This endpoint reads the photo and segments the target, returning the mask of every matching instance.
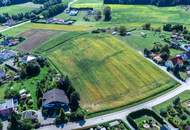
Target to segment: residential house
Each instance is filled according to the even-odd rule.
[[[64,91],[60,89],[55,89],[57,88],[50,90],[43,94],[42,104],[42,108],[45,109],[57,109],[62,108],[66,111],[68,111],[68,108],[69,100],[66,95]]]
[[[162,125],[160,128],[160,130],[170,130],[172,129],[167,126],[169,125],[164,124],[166,125]]]
[[[4,71],[2,70],[0,70],[0,80],[2,80],[6,78],[6,75]]]
[[[8,117],[11,113],[11,112],[16,110],[18,105],[18,104],[17,100],[11,99],[7,100],[6,100],[0,104],[0,116],[4,117]]]
[[[179,55],[177,55],[177,56],[171,59],[171,60],[173,64],[174,65],[179,64],[177,65],[183,66],[183,60],[181,56]]]
[[[34,120],[38,119],[38,115],[36,111],[32,110],[29,110],[22,112],[22,118],[25,119],[30,119]]]
[[[30,55],[26,55],[22,57],[21,60],[22,63],[26,64],[30,62],[36,61],[38,59],[34,56]]]
[[[4,50],[0,51],[0,63],[1,63],[7,60],[16,56],[16,52],[9,50]]]

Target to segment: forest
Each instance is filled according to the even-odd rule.
[[[183,5],[188,5],[190,4],[190,0],[104,0],[104,3],[107,4],[130,4],[149,5],[164,6],[168,6]]]

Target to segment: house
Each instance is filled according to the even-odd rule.
[[[5,117],[9,116],[12,111],[15,111],[18,105],[18,104],[17,100],[12,99],[8,99],[10,100],[7,100],[1,103],[0,106],[0,116]]]
[[[4,50],[0,51],[0,62],[3,62],[16,56],[16,53],[14,51],[8,50]]]
[[[34,56],[30,55],[26,55],[21,58],[21,62],[26,64],[30,62],[36,61],[37,58]]]
[[[2,80],[6,78],[6,75],[4,71],[2,70],[0,70],[0,80]]]
[[[68,107],[69,101],[64,91],[60,89],[55,89],[57,88],[50,90],[43,94],[42,104],[42,108],[45,109],[57,109],[62,108],[66,111],[68,111]]]
[[[177,55],[177,56],[171,59],[171,60],[174,65],[179,64],[177,65],[183,66],[183,60],[181,56],[179,55]]]
[[[168,127],[169,126],[165,124],[161,126],[160,129],[161,130],[172,130]]]
[[[160,63],[161,63],[163,59],[159,56],[161,55],[157,55],[153,58],[153,62],[154,61],[159,64]]]
[[[32,110],[28,110],[23,112],[22,113],[22,119],[30,119],[34,120],[38,119],[38,115],[36,111]]]
[[[171,60],[167,60],[165,63],[165,67],[170,70],[171,69],[175,68],[174,67],[174,65],[172,61]]]

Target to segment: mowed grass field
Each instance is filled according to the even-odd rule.
[[[131,104],[155,95],[178,85],[178,83],[172,79],[158,68],[150,63],[126,44],[120,40],[110,35],[103,34],[95,35],[90,34],[86,34],[66,42],[61,45],[46,52],[45,55],[52,61],[53,61],[57,68],[66,75],[69,75],[72,81],[73,85],[80,94],[81,96],[81,104],[83,108],[87,109],[90,113],[113,109],[114,108],[123,106]]]
[[[29,12],[36,8],[39,8],[41,6],[37,4],[38,5],[33,4],[29,2],[29,3],[20,4],[7,6],[5,7],[0,7],[0,14],[7,13],[9,13],[9,15],[14,15],[15,14]]]
[[[90,0],[89,2],[83,3],[83,0],[79,0],[71,6],[76,7],[92,7],[98,10],[102,10],[105,6],[110,6],[112,10],[112,21],[110,22],[98,22],[96,26],[104,27],[107,26],[119,25],[134,26],[134,27],[143,25],[145,23],[151,23],[153,26],[158,27],[165,23],[171,23],[178,24],[176,23],[185,24],[189,29],[190,18],[189,11],[186,11],[183,7],[179,6],[171,7],[159,7],[148,5],[122,5],[116,4],[110,5],[104,4],[103,6],[103,1],[101,0]]]

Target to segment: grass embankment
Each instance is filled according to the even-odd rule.
[[[81,96],[81,105],[90,112],[94,112],[113,109],[122,106],[130,104],[146,98],[163,91],[176,86],[177,82],[173,80],[159,69],[147,61],[143,58],[136,52],[123,42],[114,37],[107,35],[102,34],[98,35],[87,34],[87,35],[70,40],[64,43],[56,48],[45,53],[64,74],[68,74],[71,78],[74,86]]]

